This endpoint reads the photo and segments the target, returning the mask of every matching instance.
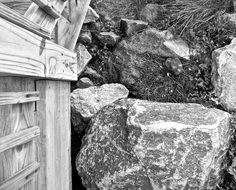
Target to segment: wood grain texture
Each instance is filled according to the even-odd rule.
[[[26,18],[22,15],[4,5],[5,4],[0,3],[0,17],[1,17],[15,24],[32,32],[42,37],[49,39],[51,38],[49,30],[45,29],[31,21]]]
[[[40,93],[40,99],[37,103],[37,112],[38,124],[42,130],[41,133],[41,146],[40,157],[44,160],[41,160],[40,181],[42,189],[49,190],[55,189],[56,190],[71,190],[71,156],[70,152],[71,142],[70,115],[70,82],[41,80],[36,82],[36,88]]]
[[[37,23],[39,25],[44,28],[46,28],[52,33],[58,20],[58,18],[56,19],[52,16],[46,13],[45,15],[45,11],[36,4],[34,3],[32,3],[29,8],[25,13],[25,17],[32,21]],[[66,5],[67,2],[61,1],[63,0],[52,0],[51,2],[51,6],[52,6],[61,14]]]
[[[77,0],[77,4],[75,0],[73,0],[69,2],[71,3],[70,8],[71,13],[70,14],[70,22],[66,19],[62,17],[59,19],[58,24],[57,39],[58,39],[57,42],[58,44],[63,46],[68,49],[73,50],[74,50],[81,29],[87,12],[89,5],[89,4],[91,0]]]
[[[35,126],[37,127],[31,127],[20,131],[16,133],[13,133],[11,134],[0,138],[0,153],[4,151],[15,147],[26,143],[30,141],[34,138],[38,136],[39,136],[40,132],[39,127]]]
[[[46,12],[46,13],[50,15],[54,18],[56,19],[60,17],[61,15],[61,11],[60,9],[58,10],[54,7],[52,3],[47,0],[31,0]]]
[[[33,162],[33,163],[29,165],[22,170],[18,172],[13,176],[9,179],[1,184],[0,185],[0,190],[16,190],[21,188],[31,180],[33,179],[31,178],[35,176],[34,175],[30,175],[35,172],[39,169],[40,164],[36,162]],[[33,188],[32,190],[34,190]]]
[[[0,2],[12,9],[16,11],[22,15],[24,15],[24,14],[27,10],[31,4],[33,2],[30,0],[0,0]]]
[[[66,80],[77,80],[77,62],[75,53],[64,48],[54,43],[21,28],[1,18],[0,19],[0,75],[12,75],[29,76],[43,78],[48,78]]]
[[[0,106],[0,137],[2,138],[13,133],[17,133],[36,125],[35,114],[35,102],[20,104],[10,105],[6,105]],[[26,167],[30,164],[38,159],[38,154],[37,156],[38,149],[38,145],[35,140],[27,143],[5,151],[0,154],[0,184],[8,180]],[[30,79],[14,77],[0,77],[0,92],[33,91],[35,90],[35,85],[34,80]],[[31,190],[33,189],[38,190],[37,183],[37,174],[27,183],[22,186],[19,190]]]
[[[30,102],[38,101],[39,99],[39,92],[0,92],[0,105],[16,104]]]

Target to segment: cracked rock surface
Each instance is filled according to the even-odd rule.
[[[85,137],[84,137],[81,150],[77,157],[76,163],[78,172],[82,179],[84,185],[87,189],[114,190],[122,190],[126,189],[133,190],[184,190],[189,189],[193,190],[208,189],[206,190],[214,189],[219,177],[220,165],[222,161],[222,157],[229,144],[230,132],[230,121],[231,117],[228,113],[215,109],[206,108],[197,104],[184,104],[162,103],[131,99],[122,99],[101,109],[93,119]]]
[[[236,85],[235,81],[236,79],[236,66],[235,62],[236,56],[235,50],[236,52],[236,38],[234,38],[231,43],[231,44],[224,47],[218,49],[213,52],[213,56],[212,75],[212,79],[215,89],[215,91],[220,103],[226,108],[229,110],[236,110],[236,95],[235,97]]]

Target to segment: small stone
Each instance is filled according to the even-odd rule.
[[[184,71],[183,66],[179,58],[168,58],[165,62],[164,64],[170,72],[175,73],[173,74],[178,75],[180,74]]]
[[[101,86],[92,86],[88,88],[74,90],[71,94],[71,108],[73,117],[72,118],[72,122],[74,126],[80,125],[81,121],[85,121],[87,122],[103,107],[114,102],[115,101],[121,98],[125,98],[128,96],[129,92],[126,87],[121,84],[105,84]]]
[[[102,29],[101,24],[100,22],[93,22],[89,24],[89,27],[88,27],[92,34],[93,33],[97,33],[101,32],[101,27]]]
[[[77,73],[78,75],[82,73],[89,62],[92,58],[91,54],[89,53],[84,45],[80,44],[79,45],[77,49],[78,64],[78,68]]]
[[[83,75],[87,75],[93,77],[97,79],[99,79],[103,78],[97,71],[87,66],[84,71],[83,74]]]
[[[231,42],[231,44],[224,47],[218,49],[213,52],[212,56],[213,60],[212,69],[212,81],[215,88],[215,92],[218,98],[219,103],[220,103],[226,108],[229,110],[236,110],[236,94],[235,96],[236,88],[236,61],[235,63],[236,57],[236,38],[234,38]]]
[[[166,7],[164,5],[154,4],[147,4],[141,11],[140,16],[141,20],[145,21],[149,23],[156,23],[156,22],[164,20],[165,16],[165,15],[167,11]]]
[[[139,20],[135,20],[125,19],[121,19],[120,26],[121,31],[127,36],[140,32],[147,28],[148,24],[149,23]]]
[[[95,10],[89,6],[86,16],[84,22],[84,24],[94,22],[99,19],[99,16]]]
[[[113,32],[102,32],[98,35],[98,39],[99,39],[101,43],[106,44],[111,46],[115,46],[118,42],[120,40],[120,36],[116,34]]]
[[[91,44],[92,42],[92,35],[90,31],[84,31],[82,30],[78,39],[78,42],[80,42],[84,44]]]
[[[89,86],[94,86],[94,83],[89,79],[90,78],[84,77],[80,79],[78,79],[80,80],[76,83],[77,87],[81,89],[91,87]]]

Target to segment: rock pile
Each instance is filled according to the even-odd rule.
[[[205,89],[203,83],[213,84],[214,90],[214,100],[211,96],[211,107],[216,106],[228,111],[236,111],[236,74],[236,39],[232,40],[231,44],[214,51],[211,58],[205,60],[197,65],[191,65],[192,55],[196,56],[198,51],[192,51],[186,42],[174,34],[172,30],[160,30],[154,27],[168,19],[165,14],[168,9],[167,4],[175,3],[175,0],[157,0],[153,3],[148,4],[141,0],[139,6],[132,0],[92,0],[92,4],[87,14],[78,42],[78,60],[80,67],[78,73],[79,79],[71,95],[72,124],[77,134],[81,135],[85,133],[80,151],[77,156],[76,164],[78,173],[87,189],[105,189],[176,190],[206,190],[215,189],[222,177],[222,171],[229,173],[234,180],[236,173],[234,169],[236,165],[236,160],[232,154],[231,159],[226,168],[222,168],[224,158],[232,143],[233,115],[228,112],[213,108],[208,108],[201,105],[187,102],[195,102],[193,98],[189,101],[187,94],[192,96],[190,86]],[[116,74],[116,78],[109,81],[103,72],[106,67],[106,74]],[[138,100],[137,98],[150,99],[155,101]],[[212,76],[202,77],[208,74],[210,69]],[[235,16],[226,14],[232,19]],[[166,103],[168,102],[183,102],[181,103]],[[211,81],[206,80],[211,77]]]

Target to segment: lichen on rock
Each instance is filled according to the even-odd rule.
[[[197,104],[183,104],[161,103],[132,99],[123,99],[101,109],[92,121],[89,129],[83,141],[81,150],[77,157],[77,170],[82,179],[84,186],[88,189],[95,187],[99,189],[117,189],[164,190],[169,189],[173,190],[196,189],[214,189],[220,176],[222,157],[229,145],[230,132],[230,114],[216,109],[206,108]]]

